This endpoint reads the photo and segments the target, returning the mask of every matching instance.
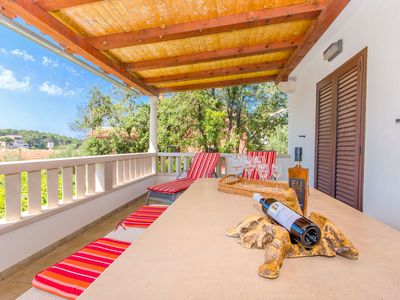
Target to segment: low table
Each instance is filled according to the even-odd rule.
[[[203,179],[197,181],[112,265],[85,291],[79,299],[270,299],[400,299],[400,232],[312,188],[309,199],[309,211],[317,211],[330,218],[359,249],[360,257],[356,262],[340,257],[330,258],[320,257],[285,259],[279,278],[270,281],[257,275],[258,266],[263,262],[264,250],[246,249],[240,246],[237,239],[225,236],[226,229],[235,225],[247,216],[262,213],[259,205],[250,198],[217,192],[217,179]]]

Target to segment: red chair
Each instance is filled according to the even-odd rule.
[[[180,178],[179,179],[180,175],[176,180],[161,184],[153,186],[148,188],[147,205],[151,199],[166,202],[171,203],[189,187],[196,179],[203,178],[211,178],[215,173],[215,169],[220,158],[220,153],[197,153],[194,158],[185,178]]]
[[[269,180],[272,176],[272,166],[276,161],[276,152],[274,151],[249,151],[246,156],[252,158],[257,157],[261,160],[265,161],[269,168],[269,173],[268,178]],[[253,170],[250,174],[249,178],[258,180],[259,179],[259,175],[257,171],[258,170]],[[242,173],[242,177],[244,178],[248,178],[245,169]]]

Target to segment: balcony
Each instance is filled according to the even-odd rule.
[[[0,0],[0,23],[94,73],[129,93],[146,95],[150,104],[148,152],[115,155],[42,160],[0,164],[0,176],[4,177],[5,216],[0,223],[0,273],[6,280],[0,283],[0,296],[15,298],[28,289],[40,299],[47,297],[55,300],[59,295],[30,285],[34,275],[98,238],[132,234],[130,242],[121,240],[117,250],[125,249],[100,276],[94,275],[79,288],[80,299],[131,299],[133,295],[139,299],[207,299],[280,298],[301,299],[372,298],[395,299],[399,296],[400,259],[387,249],[400,249],[398,191],[400,162],[398,152],[399,104],[396,86],[399,82],[396,38],[399,34],[399,3],[395,1],[328,0],[324,1],[244,1],[195,1],[193,5],[184,1],[162,1],[155,3],[123,0],[101,1]],[[225,236],[226,230],[250,215],[263,215],[260,206],[247,197],[218,192],[218,178],[200,178],[171,205],[153,221],[149,228],[132,232],[120,228],[118,221],[143,204],[148,187],[171,179],[190,166],[194,153],[160,153],[158,147],[158,104],[170,93],[253,84],[273,81],[289,98],[289,154],[299,145],[304,151],[303,165],[309,169],[310,209],[329,217],[358,248],[361,255],[357,261],[336,258],[312,257],[285,260],[281,278],[271,281],[260,278],[260,263],[271,258],[270,251],[266,256],[265,235],[253,235],[255,249],[249,250]],[[218,177],[234,173],[231,154],[223,154],[215,170]],[[287,169],[295,163],[292,156],[277,156],[284,175],[281,179],[287,182]],[[271,269],[280,271],[282,261],[275,261]],[[36,28],[27,28],[16,16]],[[264,226],[257,226],[261,233],[267,232]],[[54,39],[53,43],[39,31]]]

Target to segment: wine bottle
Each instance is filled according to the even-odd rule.
[[[254,199],[261,204],[263,212],[268,216],[287,230],[289,231],[292,240],[300,244],[306,248],[310,248],[318,244],[320,240],[321,234],[320,228],[310,220],[302,216],[285,205],[277,200],[272,198],[265,199],[259,193],[254,193],[253,196]]]
[[[301,166],[302,156],[302,147],[295,147],[295,158],[296,166],[288,169],[289,187],[294,189],[296,193],[301,210],[302,208],[303,215],[307,214],[308,191],[309,192],[308,185],[309,187],[308,180],[309,175],[308,169]]]

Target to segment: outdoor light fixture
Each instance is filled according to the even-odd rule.
[[[343,48],[343,40],[341,39],[336,42],[331,44],[323,53],[324,60],[331,61],[338,55],[342,52]]]

